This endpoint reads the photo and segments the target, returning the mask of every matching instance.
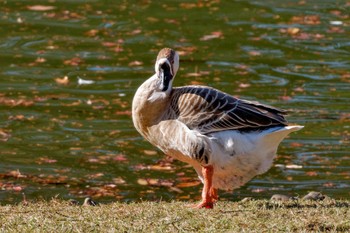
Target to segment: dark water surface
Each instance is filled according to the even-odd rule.
[[[275,193],[303,195],[308,191],[320,191],[333,197],[348,198],[350,191],[350,1],[198,1],[54,1],[1,1],[0,10],[0,203],[15,203],[22,200],[22,192],[29,199],[59,197],[66,199],[91,196],[100,201],[170,200],[175,199],[187,200],[199,198],[201,186],[192,168],[178,161],[172,161],[140,137],[133,127],[130,114],[131,102],[135,90],[147,78],[153,74],[154,60],[159,49],[166,46],[177,49],[181,56],[180,69],[174,85],[199,84],[209,85],[245,99],[256,100],[289,110],[289,122],[305,125],[303,130],[293,134],[281,144],[275,164],[266,174],[257,177],[243,187],[232,192],[221,193],[221,197],[231,200],[238,200],[246,196],[265,198]]]

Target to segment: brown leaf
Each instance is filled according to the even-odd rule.
[[[99,32],[100,31],[96,29],[92,29],[90,30],[86,32],[85,31],[85,35],[90,36],[88,37],[93,37],[97,35]]]
[[[165,165],[151,165],[147,167],[149,168],[147,169],[160,171],[169,170],[173,170],[173,168],[171,166],[167,165],[163,166]]]
[[[55,81],[57,84],[62,85],[67,85],[69,83],[69,79],[68,76],[64,76],[63,78],[56,78]]]
[[[261,54],[261,52],[254,50],[250,51],[247,53],[252,56],[260,56]]]
[[[10,138],[11,134],[8,133],[1,129],[0,130],[0,141],[6,141]]]
[[[27,9],[35,11],[47,11],[55,9],[57,7],[45,5],[33,5],[31,6],[27,6]]]
[[[83,64],[83,60],[79,57],[73,57],[73,58],[66,60],[63,62],[65,65],[77,66],[81,64],[82,62]]]
[[[144,154],[152,156],[155,155],[157,155],[157,151],[151,150],[144,150],[144,152],[143,150]]]
[[[296,24],[314,25],[317,25],[321,23],[319,15],[306,15],[304,16],[293,16],[291,20],[291,23]]]
[[[16,185],[12,187],[12,190],[16,192],[21,192],[23,189],[24,188],[18,185]]]
[[[300,28],[292,27],[287,29],[287,33],[291,35],[294,35],[300,32]]]
[[[38,159],[37,158],[36,163],[40,164],[47,163],[55,163],[58,161],[54,159],[50,159],[47,157],[42,157]]]
[[[139,66],[143,65],[143,62],[135,60],[135,61],[130,62],[129,65],[130,66]]]
[[[315,171],[309,171],[305,173],[307,174],[305,175],[310,176],[316,176],[319,174]]]
[[[130,110],[125,110],[127,111],[116,111],[115,114],[118,115],[122,115],[131,116],[131,114],[132,114]]]
[[[14,170],[9,172],[5,175],[8,177],[19,178],[25,178],[28,176],[21,174],[22,173],[18,170]]]
[[[113,183],[116,184],[125,184],[126,182],[123,178],[119,177],[115,178],[113,178]]]
[[[220,31],[216,31],[212,32],[212,33],[208,35],[205,35],[199,39],[202,41],[206,41],[219,38],[223,38],[223,33]]]
[[[176,184],[176,187],[181,188],[192,187],[197,186],[201,184],[201,182],[197,180],[194,180],[190,181],[186,181]]]
[[[113,159],[115,161],[120,161],[121,162],[128,161],[128,160],[125,155],[121,154],[114,156]]]
[[[161,179],[148,178],[146,179],[141,178],[137,180],[137,183],[141,185],[158,186],[164,186],[169,187],[173,186],[173,182],[169,180]]]

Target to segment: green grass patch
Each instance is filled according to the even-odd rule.
[[[66,201],[56,199],[49,201],[41,201],[34,203],[0,206],[0,232],[302,232],[314,231],[319,232],[350,232],[350,201],[335,200],[329,199],[321,201],[304,201],[300,200],[284,202],[276,202],[264,200],[256,200],[241,202],[231,202],[219,201],[212,210],[208,209],[190,209],[185,202],[160,202],[118,203],[102,204],[98,206],[75,206]]]

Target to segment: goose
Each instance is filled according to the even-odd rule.
[[[167,155],[193,166],[203,184],[203,188],[200,202],[192,207],[199,208],[213,208],[214,204],[218,199],[218,189],[227,191],[236,189],[246,183],[254,177],[265,172],[271,167],[279,145],[284,138],[291,132],[299,130],[304,126],[296,125],[289,125],[285,117],[287,111],[256,102],[239,99],[211,87],[194,85],[173,88],[172,84],[179,68],[179,55],[174,49],[164,48],[159,51],[155,64],[155,74],[148,79],[137,89],[132,102],[132,120],[137,131],[148,141]]]

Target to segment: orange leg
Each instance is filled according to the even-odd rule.
[[[202,172],[204,180],[204,184],[202,192],[202,199],[200,203],[194,206],[194,208],[213,208],[214,201],[218,200],[217,199],[217,191],[212,186],[213,168],[213,166],[209,166],[205,167],[202,167]]]
[[[212,187],[210,190],[210,194],[214,202],[218,201],[219,197],[218,196],[218,190],[217,189]]]

